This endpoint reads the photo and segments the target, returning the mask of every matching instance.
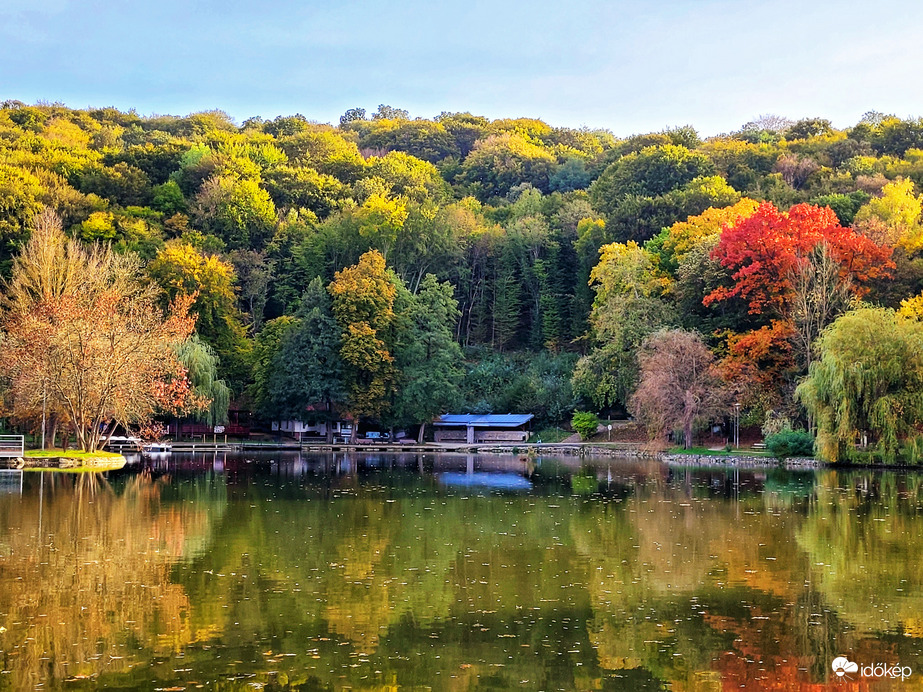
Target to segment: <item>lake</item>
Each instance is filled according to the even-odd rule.
[[[863,471],[755,471],[671,469],[654,460],[589,460],[458,455],[368,454],[182,454],[136,462],[109,474],[19,473],[0,477],[0,689],[481,690],[806,689],[900,689],[923,680],[923,474]],[[860,667],[839,677],[830,665],[840,655]],[[896,665],[913,673],[904,683],[888,674]]]

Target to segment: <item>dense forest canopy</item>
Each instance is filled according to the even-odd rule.
[[[299,114],[236,123],[222,111],[148,117],[111,108],[77,110],[58,105],[6,101],[0,108],[0,273],[8,278],[43,209],[55,211],[70,238],[138,256],[144,272],[162,290],[161,305],[187,297],[196,320],[196,347],[178,349],[197,385],[270,418],[333,410],[389,427],[423,423],[442,411],[533,412],[542,426],[567,420],[575,409],[627,411],[640,381],[642,348],[659,332],[692,331],[711,353],[726,401],[741,405],[745,423],[831,424],[817,387],[794,392],[805,377],[830,376],[829,327],[852,309],[883,311],[876,324],[899,325],[923,315],[923,203],[923,121],[870,112],[852,127],[837,131],[828,120],[762,116],[733,133],[704,139],[690,126],[622,137],[606,131],[555,127],[531,117],[493,120],[469,113],[443,113],[433,119],[413,118],[402,108],[349,109],[335,125],[313,122]],[[893,410],[884,419],[907,440],[917,433],[916,418],[897,425]],[[916,330],[895,326],[894,348]],[[866,415],[863,430],[877,440],[875,415]],[[823,431],[824,439],[849,440],[849,431]],[[864,322],[838,324],[841,333]],[[887,450],[899,447],[889,431]],[[222,418],[212,405],[208,421]]]

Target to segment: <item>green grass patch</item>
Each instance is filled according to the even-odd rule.
[[[532,442],[538,442],[539,439],[543,444],[548,443],[557,443],[562,441],[572,434],[570,431],[555,427],[549,427],[538,431],[533,434],[529,441]]]
[[[47,449],[45,450],[29,450],[25,452],[25,456],[31,458],[71,458],[75,459],[98,458],[120,458],[122,455],[118,453],[105,451],[87,452],[80,450],[69,450],[65,451],[60,449]]]
[[[773,456],[765,450],[759,450],[740,448],[729,451],[721,450],[713,450],[702,447],[693,447],[688,449],[681,447],[673,447],[668,450],[668,454],[682,454],[702,456],[727,457],[730,456],[751,456],[760,457]]]

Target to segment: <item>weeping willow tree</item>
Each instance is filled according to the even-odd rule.
[[[797,389],[796,394],[816,423],[818,451],[826,461],[835,461],[850,457],[865,433],[875,444],[875,450],[886,463],[894,463],[903,442],[917,435],[923,422],[923,322],[901,317],[890,309],[864,307],[844,314],[824,330],[818,342],[819,359],[812,363],[807,377]]]
[[[230,389],[224,380],[217,377],[217,368],[219,360],[212,347],[199,339],[198,335],[194,335],[176,347],[177,356],[187,371],[187,377],[193,387],[195,394],[211,401],[210,406],[195,417],[198,421],[211,426],[225,424],[228,419],[228,410],[230,402]]]

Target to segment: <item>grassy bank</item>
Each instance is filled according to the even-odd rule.
[[[561,428],[553,427],[549,427],[538,431],[533,434],[529,441],[532,442],[538,442],[540,439],[542,444],[559,443],[574,433],[572,432]]]
[[[78,459],[101,458],[119,458],[123,455],[117,453],[99,450],[95,452],[89,452],[77,450],[47,449],[45,450],[29,450],[25,452],[24,456],[28,458],[57,458]]]
[[[80,450],[47,449],[45,450],[30,450],[25,452],[23,460],[25,463],[24,470],[74,472],[93,472],[120,469],[125,465],[126,459],[120,454],[106,451],[88,452]]]

